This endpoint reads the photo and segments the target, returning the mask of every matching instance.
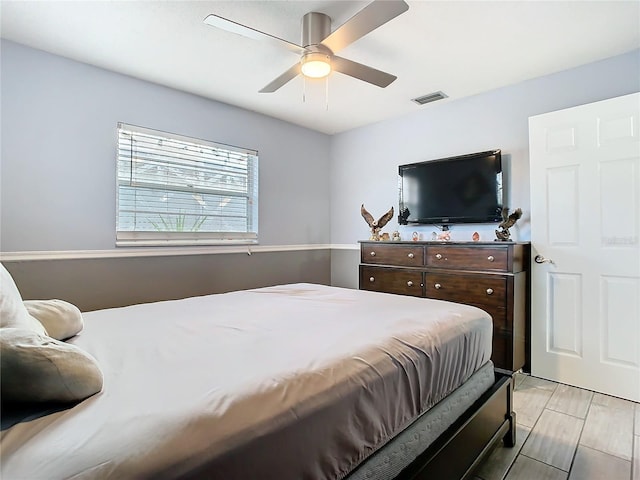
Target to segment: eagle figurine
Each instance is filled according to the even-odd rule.
[[[364,219],[371,229],[371,235],[370,240],[376,241],[380,241],[380,237],[379,233],[382,228],[393,218],[394,214],[394,210],[393,205],[390,210],[382,216],[376,221],[372,215],[368,212],[362,203],[361,210],[361,214]]]
[[[495,230],[497,241],[509,241],[510,237],[509,229],[522,217],[522,210],[518,207],[513,213],[509,214],[509,207],[504,207],[501,212],[503,221],[497,226],[502,230]]]

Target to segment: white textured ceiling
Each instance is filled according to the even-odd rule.
[[[298,77],[273,94],[261,94],[257,91],[295,63],[298,57],[290,52],[205,25],[202,20],[211,12],[299,44],[301,16],[312,10],[331,16],[333,30],[369,3],[363,1],[1,1],[1,37],[56,54],[258,112],[330,134],[426,108],[410,102],[411,98],[442,89],[449,97],[449,101],[630,51],[640,46],[640,1],[409,1],[410,10],[341,51],[340,55],[398,76],[397,80],[384,90],[336,73],[329,78],[327,110],[324,81],[305,82]]]

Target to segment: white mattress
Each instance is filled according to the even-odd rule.
[[[446,302],[306,284],[298,284],[85,313],[85,331],[71,341],[95,356],[104,372],[105,390],[75,407],[16,425],[2,432],[0,473],[3,480],[22,479],[95,478],[322,479],[340,479],[423,412],[455,389],[491,358],[491,317],[477,308]]]

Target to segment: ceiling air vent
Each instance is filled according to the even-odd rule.
[[[412,101],[420,105],[422,105],[443,99],[448,96],[441,91],[428,94],[412,99]]]

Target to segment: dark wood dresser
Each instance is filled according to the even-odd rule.
[[[494,331],[492,360],[496,367],[513,371],[523,368],[528,371],[530,362],[530,313],[528,276],[530,247],[529,243],[499,242],[457,243],[451,242],[376,242],[362,241],[361,246],[361,263],[359,267],[359,289],[444,300],[476,306],[488,312],[493,317]]]

